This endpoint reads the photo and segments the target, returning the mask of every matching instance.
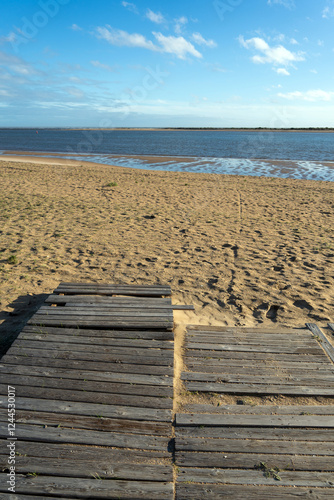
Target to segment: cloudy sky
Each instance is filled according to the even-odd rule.
[[[85,126],[109,127],[148,126],[291,127],[334,126],[334,0],[132,0],[11,0],[0,5],[0,127]]]

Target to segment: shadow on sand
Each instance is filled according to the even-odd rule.
[[[0,311],[0,359],[7,351],[18,336],[27,322],[45,301],[49,294],[40,294],[38,295],[23,295],[14,300],[9,306],[14,310],[10,312],[4,311]]]

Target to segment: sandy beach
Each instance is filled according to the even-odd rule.
[[[0,247],[1,299],[0,333],[2,337],[19,330],[26,319],[48,294],[62,281],[150,284],[171,284],[174,303],[194,304],[196,313],[184,312],[180,321],[215,325],[274,326],[304,327],[305,322],[316,322],[325,328],[328,321],[333,322],[334,292],[334,184],[330,182],[293,180],[288,179],[149,171],[122,168],[60,159],[9,157],[0,161],[1,189],[1,243]]]

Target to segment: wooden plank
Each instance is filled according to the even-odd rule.
[[[233,393],[236,394],[281,394],[290,395],[319,396],[334,396],[334,387],[327,388],[327,386],[306,386],[284,385],[276,384],[278,385],[262,384],[245,384],[239,383],[232,384],[226,383],[217,383],[185,382],[186,389],[191,392],[209,392],[221,394]]]
[[[92,287],[82,288],[75,286],[70,287],[58,287],[55,291],[54,289],[54,294],[69,294],[76,295],[80,294],[85,295],[91,295],[95,294],[107,296],[114,295],[136,296],[149,297],[153,297],[170,296],[171,294],[170,290],[166,289],[132,289],[103,287]]]
[[[290,365],[286,362],[284,366],[280,363],[270,365],[266,363],[259,364],[254,362],[240,364],[239,360],[231,360],[231,363],[225,362],[212,363],[202,362],[196,362],[188,361],[186,366],[190,370],[195,372],[223,374],[228,373],[234,373],[254,375],[265,374],[271,375],[276,374],[296,376],[302,376],[309,375],[311,372],[320,378],[323,375],[330,375],[334,373],[332,365],[329,363],[303,363],[299,363]]]
[[[239,415],[233,414],[190,414],[176,413],[176,426],[199,426],[203,425],[212,426],[229,426],[276,427],[295,427],[330,428],[334,427],[334,416],[320,415],[275,415],[243,414]]]
[[[334,348],[332,344],[331,344],[323,333],[317,325],[312,323],[307,323],[306,325],[315,336],[317,339],[318,337],[321,346],[325,351],[333,363],[334,363]]]
[[[54,442],[101,446],[107,446],[131,449],[150,450],[154,450],[163,451],[168,449],[169,436],[164,437],[158,436],[148,435],[107,432],[79,429],[57,428],[24,424],[16,425],[15,434],[18,440],[45,442],[54,443]],[[4,436],[8,430],[8,423],[4,423],[0,422],[0,433]]]
[[[92,403],[109,404],[143,408],[152,408],[167,409],[172,408],[173,402],[171,398],[153,397],[123,394],[88,391],[59,388],[61,389],[46,387],[32,387],[24,385],[15,385],[16,393],[17,397],[22,396],[47,400],[52,399],[59,401],[66,401],[86,403]],[[0,384],[0,392],[4,394],[9,383],[5,384]]]
[[[73,462],[80,462],[93,463],[98,459],[102,461],[108,460],[111,465],[129,463],[134,464],[138,463],[155,464],[171,464],[170,452],[150,450],[146,451],[140,450],[130,450],[119,448],[112,448],[87,445],[80,445],[53,443],[43,443],[31,441],[18,441],[17,446],[18,456],[34,457],[39,458],[52,458],[68,460],[73,460]],[[6,446],[9,442],[5,439],[0,440],[0,450],[7,450]],[[2,452],[3,456],[7,455],[8,460],[8,453]]]
[[[279,415],[302,415],[306,414],[315,415],[332,415],[334,418],[334,405],[287,405],[282,406],[278,405],[249,405],[245,404],[241,405],[225,405],[215,406],[211,404],[188,404],[183,407],[183,412],[192,413],[204,413],[237,414],[235,415],[242,414]]]
[[[131,481],[127,481],[108,479],[102,480],[79,478],[75,478],[48,476],[36,476],[36,477],[16,475],[16,494],[24,494],[41,495],[46,492],[55,494],[64,497],[74,496],[76,498],[92,498],[92,493],[94,499],[104,498],[107,499],[127,499],[135,500],[151,498],[149,500],[173,499],[173,484],[168,482]],[[7,492],[7,486],[4,482],[0,487],[0,491]]]
[[[214,332],[218,333],[222,332],[234,334],[257,334],[270,333],[277,334],[281,333],[288,334],[299,334],[303,335],[308,334],[308,330],[304,328],[301,329],[281,327],[271,328],[267,326],[253,327],[226,327],[218,326],[196,325],[187,325],[187,331],[191,333],[194,332],[209,333]]]
[[[103,322],[119,324],[122,324],[126,326],[127,323],[131,323],[138,322],[138,328],[146,324],[150,327],[153,325],[164,326],[172,321],[172,315],[166,315],[155,317],[147,315],[142,317],[138,316],[133,312],[129,315],[124,312],[124,315],[115,313],[115,314],[95,312],[92,310],[88,310],[86,314],[76,313],[72,313],[69,308],[64,311],[55,311],[59,308],[52,308],[48,314],[43,311],[39,314],[37,311],[28,323],[29,324],[42,324],[43,326],[44,321],[58,321],[58,325],[70,321],[82,321],[84,325],[85,323],[94,322],[98,324]]]
[[[151,349],[132,347],[122,347],[98,345],[87,345],[79,343],[75,345],[75,350],[78,354],[79,351],[88,351],[91,353],[129,354],[131,352],[132,355],[143,356],[148,355],[152,357],[166,358],[173,359],[174,354],[172,350],[163,350],[159,348],[149,348]],[[24,349],[28,348],[37,349],[42,348],[40,349],[54,350],[58,351],[71,350],[73,349],[73,344],[65,342],[47,342],[46,346],[44,341],[33,341],[21,339],[20,336],[12,343],[13,347]]]
[[[291,334],[287,335],[283,334],[275,335],[276,334],[237,336],[231,337],[230,334],[217,336],[197,335],[190,335],[189,332],[186,336],[186,341],[190,342],[208,344],[212,344],[221,343],[235,345],[266,345],[266,346],[282,344],[289,345],[295,344],[300,345],[314,346],[315,341],[314,337],[310,335],[304,338],[300,335],[293,335]]]
[[[259,470],[250,470],[236,469],[232,470],[200,468],[183,468],[179,468],[177,480],[179,482],[214,483],[253,485],[266,485],[293,486],[316,487],[327,487],[333,483],[333,473],[327,473],[303,471],[280,471],[278,475],[280,479],[279,482],[272,476],[266,477],[263,471]],[[285,493],[282,493],[282,499]]]
[[[258,371],[259,375],[249,374],[251,373],[240,374],[237,369],[230,374],[226,373],[216,374],[197,372],[182,372],[181,376],[181,380],[190,381],[221,383],[238,383],[265,384],[304,385],[312,385],[319,386],[324,385],[329,386],[334,384],[334,371],[330,374],[317,374],[312,377],[303,375],[301,376],[293,376],[288,373],[283,373],[279,372],[275,373],[263,373],[260,367]]]
[[[58,317],[53,319],[48,316],[40,316],[36,315],[28,321],[28,324],[40,326],[57,326],[68,327],[79,326],[82,328],[103,328],[107,329],[114,328],[122,328],[131,329],[129,328],[137,329],[141,328],[146,329],[168,329],[172,330],[173,326],[173,323],[169,321],[147,321],[149,320],[142,321],[126,319],[122,320],[118,319],[107,319],[109,318],[102,319],[87,316],[84,320],[80,317],[74,318],[71,315],[70,319],[64,317],[60,321]]]
[[[213,427],[203,426],[201,427],[176,427],[175,432],[176,438],[211,438],[230,439],[247,440],[245,444],[246,446],[249,440],[268,440],[266,439],[275,440],[296,441],[319,442],[324,441],[333,443],[334,439],[334,434],[332,429],[311,429],[289,428],[267,428],[245,427]],[[223,446],[219,451],[224,450]]]
[[[25,457],[17,456],[15,465],[17,474],[29,474],[32,470],[37,474],[68,477],[79,477],[91,479],[95,477],[100,477],[103,479],[112,478],[124,480],[143,480],[150,481],[169,482],[173,481],[173,470],[172,465],[166,465],[158,464],[150,465],[138,463],[136,464],[113,464],[106,460],[100,460],[97,453],[96,461],[90,463],[61,459],[50,459],[34,457]],[[0,465],[6,465],[5,461]]]
[[[333,331],[334,331],[334,323],[328,323],[329,328]]]
[[[151,394],[156,395],[171,396],[173,393],[173,377],[148,375],[130,374],[107,372],[100,372],[84,370],[64,370],[49,368],[40,368],[36,367],[32,368],[24,366],[13,366],[0,364],[0,369],[3,374],[11,374],[20,385],[30,385],[27,381],[27,376],[42,377],[45,383],[49,383],[47,378],[58,379],[72,379],[75,381],[98,381],[99,383],[110,382],[122,384],[122,389],[128,390],[132,387],[137,390],[136,384],[140,386],[140,390],[145,390],[152,391]],[[4,383],[4,375],[0,374],[1,379]],[[6,377],[6,378],[12,381],[12,377]],[[105,392],[101,387],[100,392]]]
[[[295,455],[291,454],[282,455],[267,453],[265,450],[260,454],[250,453],[238,453],[224,452],[216,453],[196,452],[198,453],[184,451],[176,453],[176,465],[186,467],[204,467],[253,469],[255,465],[264,462],[269,468],[276,467],[282,469],[289,470],[320,471],[318,472],[334,471],[334,457],[322,456]]]
[[[52,400],[47,400],[40,398],[16,397],[16,409],[19,410],[37,411],[44,412],[44,411],[57,413],[93,416],[99,415],[99,417],[127,419],[127,420],[171,422],[171,411],[167,409],[143,408],[119,405],[92,403],[86,403],[60,400],[56,401]],[[7,398],[7,390],[5,395],[0,395],[0,403],[4,405]]]
[[[323,351],[319,345],[314,344],[313,347],[302,346],[288,345],[274,345],[270,346],[260,345],[228,344],[209,344],[189,342],[185,342],[185,348],[188,350],[211,350],[219,352],[220,351],[254,352],[257,353],[277,353],[300,354],[306,355],[315,354],[321,355]]]
[[[173,367],[160,364],[160,366],[155,366],[152,364],[130,364],[119,361],[115,361],[105,362],[96,360],[92,361],[85,360],[85,369],[97,372],[102,372],[106,371],[110,372],[125,373],[131,374],[162,375],[173,376]],[[6,355],[1,358],[3,364],[15,366],[19,369],[18,365],[25,366],[60,368],[67,368],[75,370],[82,369],[82,360],[71,359],[70,367],[67,359],[49,358]]]
[[[113,363],[119,363],[136,364],[173,366],[173,358],[157,355],[152,356],[151,352],[145,356],[140,356],[134,351],[132,355],[132,350],[117,349],[113,349],[112,352],[104,354],[94,353],[94,361],[98,362],[100,361]],[[46,349],[37,349],[17,347],[13,346],[7,353],[8,355],[21,357],[22,359],[30,356],[36,359],[38,357],[63,359],[72,360],[83,360],[92,361],[92,354],[86,351],[76,351],[68,350],[60,351],[56,349],[52,350]]]
[[[128,331],[126,330],[95,330],[72,328],[42,327],[27,325],[22,330],[23,333],[28,333],[61,335],[65,335],[81,337],[108,338],[119,338],[156,340],[173,341],[174,337],[173,332],[168,331],[148,330],[150,331],[140,330],[137,331],[133,330]]]
[[[217,360],[234,359],[252,361],[258,360],[265,361],[268,363],[292,362],[313,363],[329,363],[328,358],[324,352],[320,355],[293,354],[277,353],[253,352],[224,351],[208,350],[200,350],[198,349],[192,350],[187,349],[185,353],[186,362],[191,359],[198,360],[205,359],[209,360],[212,358],[211,364]],[[241,364],[243,364],[242,360]]]
[[[102,287],[114,288],[119,289],[155,289],[159,290],[162,289],[166,289],[170,291],[171,289],[169,285],[163,285],[157,284],[153,285],[145,284],[115,284],[103,283],[81,282],[61,282],[58,287],[79,287],[88,288],[92,286],[97,288]]]
[[[328,500],[333,498],[333,488],[318,488],[310,489],[310,487],[286,487],[283,489],[277,486],[255,486],[249,485],[245,486],[239,485],[223,485],[201,484],[188,484],[182,483],[177,485],[176,490],[176,500],[204,500],[218,500],[222,499],[227,500],[282,500],[296,500],[298,497],[309,500]]]
[[[102,346],[131,347],[140,347],[148,349],[154,348],[165,349],[174,349],[174,344],[170,341],[149,340],[143,339],[118,339],[98,337],[99,338],[89,337],[83,337],[63,335],[43,334],[21,332],[19,336],[20,340],[34,340],[45,342],[57,342],[64,343],[85,344]]]
[[[64,316],[72,315],[75,316],[95,316],[93,317],[102,316],[114,317],[116,316],[121,318],[124,317],[136,318],[140,321],[151,317],[154,318],[158,317],[165,318],[169,320],[173,318],[173,312],[171,308],[167,309],[151,309],[142,307],[137,309],[124,307],[111,308],[105,307],[92,307],[86,304],[84,307],[78,307],[74,304],[63,307],[41,306],[36,312],[35,315]]]
[[[46,412],[40,413],[32,411],[18,410],[15,415],[15,422],[19,424],[23,423],[37,425],[44,425],[57,427],[83,429],[108,432],[122,432],[134,434],[141,434],[167,436],[171,435],[171,427],[169,423],[140,421],[121,419],[113,419],[95,416],[93,417],[69,414],[50,413]],[[8,413],[7,409],[0,409],[0,422],[8,422]],[[0,452],[8,456],[5,446]]]
[[[64,379],[60,377],[56,378],[49,376],[45,377],[41,376],[27,375],[23,377],[22,374],[18,375],[11,374],[11,375],[1,373],[0,376],[0,383],[5,385],[9,383],[15,386],[27,386],[51,388],[79,391],[102,393],[109,393],[109,398],[113,399],[114,394],[145,396],[152,398],[173,398],[173,388],[159,385],[148,385],[125,383],[113,383],[97,381],[93,381],[85,379],[78,379],[68,378]],[[159,401],[156,402],[159,406]]]
[[[143,304],[154,307],[155,306],[159,306],[170,307],[172,302],[170,297],[162,298],[136,297],[122,297],[118,296],[110,297],[95,295],[61,295],[51,294],[45,301],[45,303],[54,304],[77,303],[82,303],[103,304],[105,303],[113,305],[122,304],[126,304],[130,307],[132,306],[137,307],[138,304]]]
[[[209,439],[196,437],[196,430],[194,430],[194,436],[190,437],[177,438],[175,441],[175,447],[176,451],[211,452],[221,452],[222,450],[226,453],[260,453],[307,455],[317,455],[334,456],[333,442],[329,443],[325,442],[314,442],[271,439],[271,431],[267,430],[267,436],[262,439],[233,439],[232,437],[227,439],[221,438],[211,438]]]

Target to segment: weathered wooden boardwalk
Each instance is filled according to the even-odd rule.
[[[225,499],[334,499],[334,404],[301,406],[192,404],[173,415],[174,359],[173,310],[191,307],[172,305],[170,288],[162,286],[135,286],[62,283],[30,320],[0,362],[1,407],[0,411],[1,447],[0,500],[102,499],[176,499],[180,500]],[[334,349],[317,325],[310,324],[307,329],[226,328],[189,325],[186,334],[184,356],[185,368],[180,377],[188,391],[200,394],[253,396],[272,395],[334,397]],[[9,443],[15,443],[15,493],[8,493]],[[8,385],[16,399],[15,429],[8,427]]]
[[[295,405],[291,406],[245,405],[215,406],[211,404],[193,404],[185,407],[182,412],[176,414],[175,441],[175,460],[177,468],[176,498],[180,500],[225,499],[256,500],[305,498],[310,499],[334,498],[334,406]],[[285,394],[291,396],[334,396],[334,365],[329,357],[330,345],[316,325],[308,325],[311,330],[277,330],[206,327],[201,326],[187,327],[185,360],[188,371],[184,371],[181,376],[187,389],[198,393],[233,394],[244,394],[249,396]]]
[[[11,498],[26,499],[55,497],[70,498],[174,499],[173,471],[170,448],[172,433],[173,383],[173,313],[170,287],[152,286],[128,286],[61,284],[32,318],[1,361],[0,387],[3,401],[0,418],[2,440],[1,447],[1,475],[0,498],[9,498],[6,473],[8,466],[8,415],[6,405],[8,385],[15,387],[16,421],[16,489]]]

